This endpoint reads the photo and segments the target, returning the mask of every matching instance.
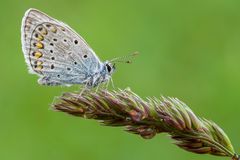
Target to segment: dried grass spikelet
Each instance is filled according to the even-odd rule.
[[[176,98],[164,97],[160,99],[154,98],[149,98],[145,101],[129,89],[113,91],[102,90],[95,92],[85,92],[80,96],[76,93],[64,93],[53,105],[54,110],[65,112],[72,115],[82,117],[88,119],[93,119],[98,120],[103,124],[109,126],[124,126],[128,132],[137,134],[146,139],[153,138],[156,134],[165,132],[169,134],[171,138],[175,140],[175,144],[184,150],[200,154],[210,154],[218,156],[225,156],[230,157],[234,160],[238,160],[239,158],[237,154],[235,154],[233,147],[228,137],[218,125],[211,121],[197,117],[187,105]]]

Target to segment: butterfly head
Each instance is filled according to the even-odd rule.
[[[116,67],[115,69],[115,63],[111,63],[107,61],[104,63],[104,69],[106,74],[111,75],[113,75],[111,74],[115,71]]]

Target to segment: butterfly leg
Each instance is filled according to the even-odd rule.
[[[89,79],[85,82],[87,83],[83,86],[85,87],[82,87],[82,89],[78,96],[79,98],[83,93],[83,92],[87,90],[88,89],[90,88],[87,87],[89,82],[90,82],[90,79]]]
[[[38,83],[42,85],[52,86],[63,85],[63,84],[57,81],[53,80],[52,81],[50,77],[43,76],[45,77],[42,77],[38,79]]]
[[[113,81],[112,76],[110,79],[113,89],[115,90],[114,82]]]
[[[95,88],[95,93],[97,93],[100,85],[97,85],[96,90]]]
[[[82,88],[82,89],[78,96],[79,98],[87,88],[86,85]]]
[[[109,79],[104,83],[103,84],[103,88],[105,91],[106,93],[109,85],[110,79]]]
[[[107,80],[105,87],[105,90],[107,90],[109,85],[110,80]]]

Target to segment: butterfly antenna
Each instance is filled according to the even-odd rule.
[[[140,53],[138,52],[134,52],[134,53],[124,56],[115,58],[109,61],[112,62],[127,63],[131,63],[132,61],[128,59],[130,59],[134,57]]]

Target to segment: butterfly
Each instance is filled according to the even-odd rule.
[[[118,60],[116,59],[109,61],[101,62],[98,57],[84,39],[78,34],[68,25],[51,17],[44,13],[36,9],[28,9],[26,12],[22,20],[21,33],[22,50],[30,73],[35,74],[39,76],[38,83],[42,85],[55,86],[59,85],[66,86],[74,84],[84,84],[86,87],[91,88],[95,87],[102,83],[109,81],[115,70],[115,64],[110,63]]]

